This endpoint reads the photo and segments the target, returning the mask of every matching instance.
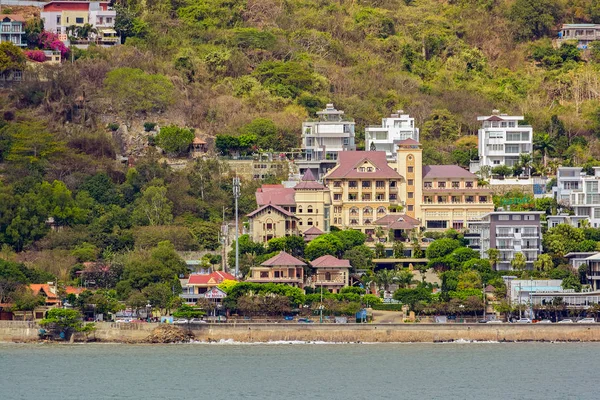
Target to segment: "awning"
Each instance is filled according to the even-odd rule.
[[[117,32],[113,29],[104,29],[100,31],[102,32],[100,33],[105,34],[116,34]]]

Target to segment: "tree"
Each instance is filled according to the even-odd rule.
[[[134,314],[139,316],[139,310],[142,309],[146,308],[148,301],[146,297],[143,293],[138,292],[134,292],[128,297],[126,301],[126,305],[132,309],[132,310],[136,313]]]
[[[393,295],[394,299],[399,301],[404,304],[409,305],[410,309],[414,310],[416,305],[421,302],[426,302],[426,303],[431,301],[431,291],[424,287],[420,287],[415,289],[407,289],[401,288],[395,291]]]
[[[579,280],[578,276],[575,276],[577,275],[571,273],[566,277],[563,279],[561,287],[566,290],[571,289],[575,291],[576,292],[581,292],[582,286]]]
[[[537,39],[550,34],[562,14],[561,3],[551,0],[516,0],[513,4],[510,10],[509,17],[515,25],[514,31],[516,39],[526,41],[526,40]]]
[[[126,115],[137,113],[145,113],[155,111],[164,111],[173,101],[174,87],[167,77],[159,74],[147,74],[143,70],[134,68],[118,68],[109,72],[104,81],[104,87],[107,97],[110,98],[114,106],[118,108],[120,112]]]
[[[524,254],[520,252],[519,252],[514,255],[513,261],[512,259],[511,264],[511,266],[514,270],[521,271],[525,270],[526,266],[526,258]]]
[[[80,313],[76,310],[68,309],[53,308],[48,311],[45,318],[40,321],[40,326],[48,329],[56,333],[62,333],[61,338],[67,339],[71,333],[81,331],[84,329]]]
[[[431,260],[434,259],[441,258],[451,253],[459,247],[460,247],[460,243],[458,240],[446,238],[441,238],[443,239],[438,239],[432,242],[426,250],[426,257]]]
[[[34,295],[33,291],[27,287],[22,287],[11,294],[14,305],[14,310],[25,311],[32,311],[36,309],[36,308],[45,304],[45,300],[43,296],[39,295]]]
[[[333,234],[328,234],[326,235],[322,235],[316,238],[309,242],[305,249],[305,255],[307,259],[311,261],[324,255],[332,255],[336,256],[343,251],[345,247],[343,242],[338,237]]]
[[[412,284],[413,282],[414,274],[408,270],[404,269],[397,272],[396,277],[396,281],[397,281],[400,288],[405,288]]]
[[[494,269],[495,270],[500,259],[500,252],[498,249],[494,248],[489,248],[486,252],[488,258]]]
[[[549,272],[554,266],[551,255],[546,254],[542,254],[538,256],[538,258],[534,263],[534,269],[537,271],[545,273]]]
[[[152,307],[160,309],[162,311],[168,309],[170,304],[173,297],[173,291],[170,283],[166,282],[164,283],[152,283],[143,289],[142,292],[145,296]]]
[[[394,258],[404,258],[404,243],[401,241],[395,241],[393,245],[393,252]]]
[[[455,141],[458,137],[459,133],[459,129],[453,115],[447,109],[438,109],[433,111],[428,120],[423,124],[423,138],[430,140]]]
[[[512,170],[509,166],[505,165],[500,165],[492,168],[492,173],[496,175],[498,175],[503,178],[506,176],[511,174]]]
[[[386,257],[385,246],[380,242],[379,242],[375,244],[375,257],[378,258],[384,258]]]
[[[547,167],[547,157],[548,153],[555,151],[554,141],[553,140],[548,133],[541,133],[537,134],[534,134],[533,139],[533,145],[534,149],[541,151],[543,156],[543,163],[544,167]]]
[[[16,70],[23,70],[25,66],[26,58],[20,48],[9,41],[3,41],[0,45],[0,72]]]
[[[172,209],[173,204],[167,197],[167,189],[162,186],[149,186],[142,194],[142,195],[135,203],[132,218],[140,225],[148,225],[152,226],[159,225],[164,225],[169,223],[173,220]]]
[[[383,290],[388,291],[391,284],[395,283],[397,280],[397,275],[395,270],[382,269],[378,271],[375,275],[375,280],[380,288],[383,288]]]
[[[200,318],[207,314],[206,312],[198,309],[192,306],[186,304],[182,304],[173,314],[174,317],[177,318],[185,319],[189,321],[194,318]]]
[[[180,155],[188,151],[191,144],[195,136],[193,129],[182,128],[172,124],[161,128],[160,131],[156,137],[156,142],[165,152]]]
[[[349,260],[351,265],[353,269],[358,270],[364,270],[372,268],[372,260],[374,256],[374,252],[370,248],[365,245],[362,245],[345,251],[342,258]]]

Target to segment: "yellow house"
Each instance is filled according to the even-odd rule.
[[[315,272],[311,278],[311,286],[315,288],[323,287],[321,288],[332,293],[338,293],[344,287],[349,286],[349,271],[351,267],[349,260],[342,260],[330,255],[325,255],[310,262],[311,265]]]
[[[331,219],[332,225],[342,229],[354,229],[359,230],[371,237],[375,231],[374,221],[388,214],[390,206],[400,205],[400,187],[403,180],[402,176],[387,164],[385,151],[345,151],[338,154],[338,164],[324,176],[324,182],[331,190],[333,211]]]
[[[258,267],[250,267],[250,277],[245,281],[257,283],[280,283],[302,288],[304,287],[304,270],[303,268],[306,264],[282,250],[280,253],[264,262]]]
[[[312,227],[316,227],[324,232],[329,232],[331,199],[330,193],[329,189],[322,184],[316,181],[313,174],[310,169],[307,169],[301,181],[294,188],[295,195],[294,198],[296,206],[296,217],[298,217],[300,230],[304,232]]]
[[[254,242],[266,242],[274,238],[295,235],[299,235],[298,224],[298,218],[292,213],[276,205],[268,204],[258,208],[247,216],[249,219],[249,235]]]

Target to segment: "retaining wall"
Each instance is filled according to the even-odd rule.
[[[204,341],[232,340],[242,342],[297,341],[357,342],[428,342],[466,340],[489,341],[600,341],[600,324],[534,324],[530,325],[508,324],[352,324],[345,325],[338,324],[204,324],[200,325],[182,325],[181,329],[191,329],[197,340]],[[97,323],[97,330],[89,336],[99,341],[133,343],[143,341],[158,324],[136,323],[131,324]],[[10,321],[0,321],[0,342],[18,342],[37,341],[39,326],[32,322]],[[85,336],[78,334],[76,340],[85,340]]]

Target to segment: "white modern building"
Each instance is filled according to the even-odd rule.
[[[355,139],[355,123],[351,120],[344,118],[344,112],[336,109],[333,104],[327,104],[324,110],[317,112],[317,120],[305,121],[302,125],[302,151],[303,155],[302,159],[297,161],[301,175],[309,168],[319,180],[330,168],[335,167],[338,157],[338,152],[343,151],[351,151],[356,150]]]
[[[511,262],[517,253],[522,253],[526,259],[526,269],[533,270],[533,262],[536,261],[542,250],[541,215],[545,213],[541,211],[495,211],[482,217],[481,221],[468,222],[468,231],[465,235],[465,239],[469,242],[469,247],[480,251],[481,258],[487,258],[487,250],[491,248],[499,249],[500,254],[499,261],[496,266],[496,270],[512,270]]]
[[[553,194],[558,204],[564,207],[572,208],[574,215],[579,222],[582,219],[588,219],[592,227],[600,227],[600,193],[599,189],[600,173],[600,167],[593,167],[594,175],[587,175],[583,168],[579,167],[560,167],[557,172],[557,186],[553,187]]]
[[[365,149],[368,151],[385,151],[387,159],[391,161],[396,158],[397,142],[407,139],[412,139],[419,142],[419,129],[415,127],[414,118],[412,118],[402,110],[399,110],[388,118],[383,118],[381,126],[369,126],[365,128]]]
[[[510,116],[506,114],[500,114],[498,110],[494,110],[491,116],[480,116],[476,119],[481,122],[481,127],[478,131],[478,149],[479,161],[471,164],[471,172],[477,172],[483,166],[487,166],[494,167],[504,165],[511,167],[518,163],[521,154],[532,154],[533,148],[533,127],[526,125],[519,125],[519,121],[525,120],[523,116]]]

